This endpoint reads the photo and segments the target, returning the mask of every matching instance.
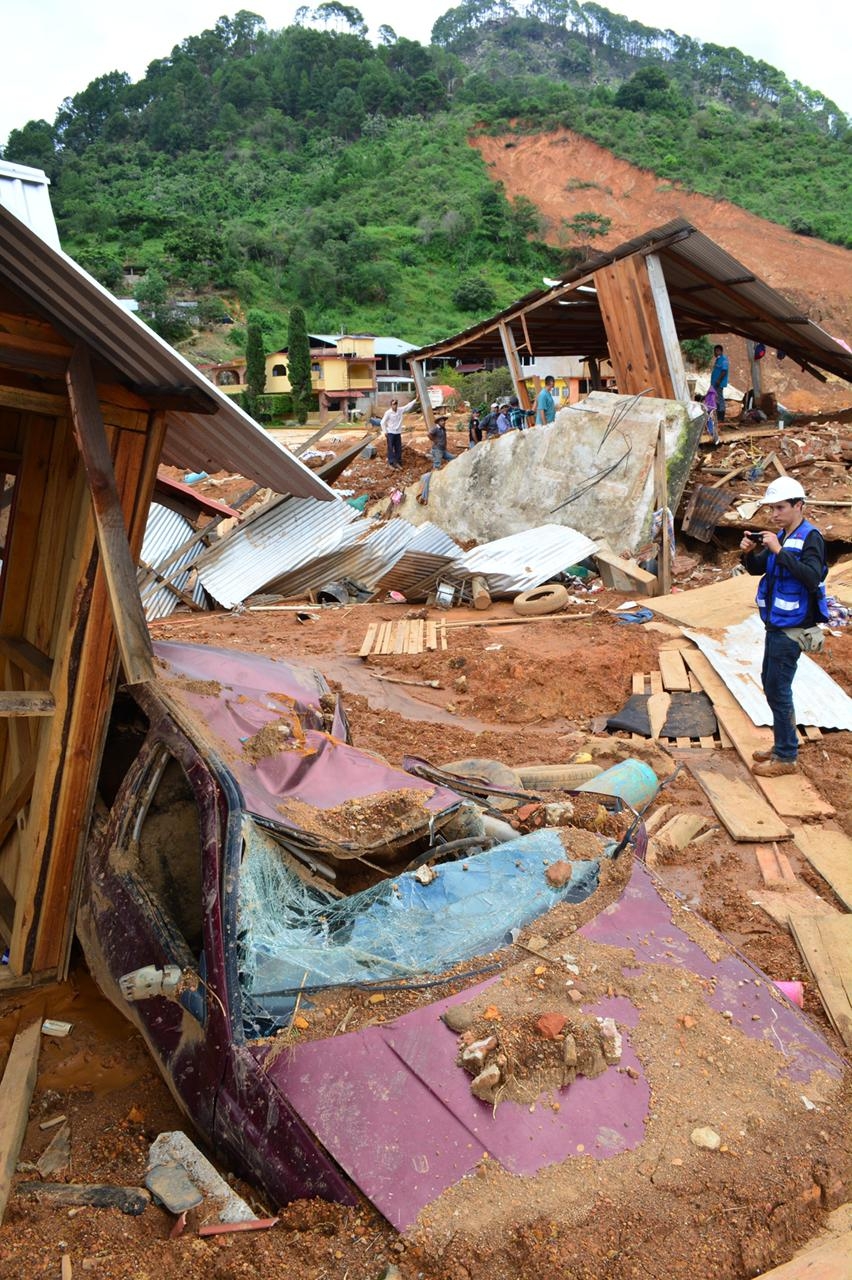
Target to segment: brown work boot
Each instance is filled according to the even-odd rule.
[[[763,777],[775,777],[798,773],[798,766],[796,761],[781,760],[774,756],[768,760],[755,763],[750,771],[755,775]]]
[[[755,750],[752,754],[752,760],[760,762],[765,762],[771,760],[775,754],[772,748],[762,750]]]

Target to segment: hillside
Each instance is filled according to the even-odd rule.
[[[558,244],[564,222],[591,208],[612,222],[608,234],[595,239],[595,249],[611,247],[677,216],[685,217],[771,285],[788,297],[831,334],[852,343],[852,254],[849,250],[795,234],[730,203],[687,191],[616,157],[592,141],[565,130],[542,134],[477,137],[474,141],[495,181],[502,183],[509,197],[530,196],[545,220],[545,239]],[[771,387],[791,408],[838,408],[852,404],[852,387],[834,378],[824,387],[786,362],[777,362],[772,356],[766,365]],[[734,379],[745,383],[744,344],[736,342],[732,347]]]
[[[231,317],[217,329],[218,345],[243,350],[248,312],[262,325],[268,350],[285,341],[288,311],[299,303],[315,332],[361,329],[395,334],[419,345],[461,329],[571,265],[594,243],[608,243],[664,220],[651,196],[675,191],[703,193],[701,208],[741,208],[776,225],[765,237],[791,243],[788,227],[809,251],[819,237],[838,246],[852,246],[852,129],[828,97],[739,52],[630,22],[599,5],[569,0],[467,0],[438,18],[428,47],[381,28],[378,48],[369,43],[359,10],[331,3],[300,11],[296,24],[275,32],[247,10],[225,18],[153,62],[137,84],[121,71],[108,72],[62,104],[54,121],[31,121],[11,133],[3,158],[47,170],[63,244],[99,280],[117,293],[135,293],[144,318],[174,343],[187,337],[191,318],[203,327]],[[563,150],[545,151],[555,190],[567,187],[565,210],[553,208],[537,179],[539,137],[568,129],[589,150],[575,160]],[[812,311],[840,314],[822,297],[821,268],[791,272],[788,284]],[[526,177],[485,166],[497,153],[533,164]],[[599,176],[610,165],[639,166],[623,188]],[[833,295],[838,271],[829,264],[824,287]],[[689,215],[714,235],[704,212]]]

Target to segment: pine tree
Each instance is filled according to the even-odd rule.
[[[289,375],[294,410],[299,423],[304,424],[307,420],[312,388],[311,383],[311,367],[310,348],[304,312],[301,307],[295,306],[290,310],[288,332],[288,353]]]
[[[264,394],[266,385],[266,363],[261,326],[250,322],[247,327],[246,350],[246,391],[244,395],[244,402],[247,412],[256,418],[258,413],[260,397]]]

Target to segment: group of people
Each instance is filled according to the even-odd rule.
[[[534,417],[536,425],[546,425],[555,421],[556,403],[553,392],[556,380],[549,375],[536,398],[535,409],[522,409],[517,394],[492,403],[487,413],[472,410],[468,423],[469,448],[473,447],[484,439],[501,436],[512,430],[524,430],[530,425],[529,419]],[[412,400],[400,408],[398,399],[394,398],[380,421],[381,429],[386,439],[388,464],[391,469],[402,469],[402,424],[404,415],[417,405],[417,399]],[[433,411],[434,425],[428,430],[433,468],[438,469],[454,456],[447,448],[446,425],[449,415],[446,409],[439,407]]]

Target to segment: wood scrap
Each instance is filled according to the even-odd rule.
[[[690,762],[690,769],[707,796],[717,816],[733,840],[743,842],[789,838],[791,833],[780,818],[754,788],[736,774],[732,766],[724,767],[720,760],[712,769],[705,764],[700,768]]]
[[[40,1018],[15,1036],[0,1086],[0,1226],[2,1224],[11,1188],[11,1184],[27,1125],[29,1109],[36,1081],[40,1043]]]
[[[791,920],[794,916],[837,915],[837,911],[806,884],[798,882],[796,888],[788,891],[762,890],[752,895],[752,900],[774,920],[782,928],[789,929]]]
[[[71,1125],[66,1121],[54,1136],[45,1150],[36,1162],[36,1167],[42,1179],[49,1179],[67,1171],[70,1167],[71,1155]]]
[[[790,928],[807,967],[818,989],[821,1000],[832,1024],[848,1049],[852,1049],[852,915],[838,913],[834,916],[792,916],[790,922]]]
[[[675,649],[661,649],[658,654],[658,660],[664,689],[670,692],[678,691],[685,692],[690,692],[689,676],[680,651]]]
[[[382,681],[401,685],[439,689],[443,687],[438,680],[419,680],[380,674],[375,672],[371,672],[374,678]]]
[[[85,1206],[109,1208],[118,1208],[123,1213],[136,1216],[144,1212],[151,1202],[151,1195],[144,1188],[96,1184],[53,1183],[41,1182],[23,1182],[16,1185],[16,1194],[35,1198],[50,1203],[63,1206]]]
[[[668,715],[671,702],[670,694],[663,692],[656,692],[649,696],[647,707],[650,725],[650,735],[652,740],[656,741],[659,737]]]
[[[823,824],[793,826],[793,837],[798,848],[812,866],[829,885],[848,910],[852,911],[852,839],[838,828]]]
[[[764,883],[769,888],[791,889],[797,887],[798,881],[788,857],[773,844],[772,848],[758,846],[755,850],[755,854]]]
[[[657,831],[657,839],[670,845],[673,850],[681,850],[691,844],[694,839],[708,824],[708,819],[700,814],[684,812],[675,815]]]
[[[673,806],[667,803],[662,805],[645,820],[644,824],[647,835],[651,835],[662,825]]]
[[[654,595],[657,589],[657,579],[655,575],[644,570],[633,561],[623,558],[608,550],[600,549],[593,555],[604,585],[608,589],[637,595],[650,597]]]

